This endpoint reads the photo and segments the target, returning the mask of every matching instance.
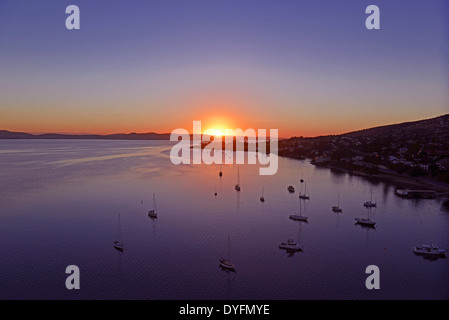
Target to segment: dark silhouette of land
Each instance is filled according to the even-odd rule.
[[[393,180],[397,183],[407,184],[424,185],[440,190],[449,190],[449,113],[435,118],[383,126],[351,132],[339,135],[332,135],[309,138],[305,137],[293,137],[279,142],[279,155],[299,159],[311,159],[313,164],[333,168],[360,175]]]
[[[127,134],[121,133],[105,135],[85,134],[74,135],[70,134],[58,134],[54,133],[40,134],[34,134],[19,132],[13,132],[5,130],[0,130],[0,139],[89,139],[112,140],[170,140],[170,133],[156,133],[152,132],[148,133],[131,133]]]

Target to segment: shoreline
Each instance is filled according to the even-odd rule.
[[[445,184],[442,182],[436,180],[432,180],[428,178],[424,178],[425,180],[421,178],[416,178],[405,176],[396,175],[384,173],[371,174],[360,171],[346,169],[333,165],[326,164],[322,164],[310,163],[317,167],[322,167],[343,172],[352,175],[360,176],[369,179],[373,179],[394,184],[400,189],[419,189],[432,190],[438,193],[438,197],[439,196],[449,195],[449,185]]]

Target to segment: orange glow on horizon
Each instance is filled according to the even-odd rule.
[[[363,129],[390,124],[419,120],[419,118],[411,119],[406,118],[402,115],[394,118],[388,117],[366,118],[361,116],[348,119],[338,119],[328,116],[291,117],[287,119],[279,119],[256,113],[248,115],[243,111],[239,113],[232,109],[232,104],[227,111],[223,109],[217,115],[215,108],[207,108],[195,111],[190,114],[175,114],[168,118],[155,117],[151,113],[143,112],[138,114],[124,113],[98,117],[97,115],[81,116],[72,114],[68,114],[58,118],[54,115],[40,118],[37,122],[35,117],[31,119],[20,117],[1,117],[0,122],[0,130],[4,130],[37,134],[48,133],[77,134],[98,134],[103,135],[119,133],[170,133],[174,130],[180,128],[186,129],[189,133],[193,133],[192,121],[201,121],[201,133],[210,129],[213,135],[220,137],[225,136],[225,129],[235,130],[240,129],[244,131],[251,128],[257,132],[258,129],[266,129],[268,135],[270,129],[278,129],[278,138],[289,138],[295,136],[313,137],[325,135],[336,135]],[[427,117],[431,118],[434,114]]]
[[[126,134],[133,133],[147,133],[151,132],[163,134],[171,133],[174,130],[180,128],[186,129],[188,132],[193,133],[192,126],[192,121],[187,122],[183,125],[175,126],[171,127],[166,125],[140,125],[113,126],[115,125],[77,126],[73,125],[63,126],[61,124],[48,126],[40,125],[15,125],[1,126],[0,130],[6,130],[14,132],[22,132],[36,134],[54,133],[63,134],[93,134],[104,135],[120,133]],[[244,131],[249,128],[253,128],[257,135],[257,129],[266,129],[267,135],[271,129],[278,129],[278,134],[279,138],[289,138],[295,136],[313,137],[323,135],[343,134],[351,131],[363,129],[364,128],[354,128],[343,126],[336,127],[328,126],[324,123],[319,123],[313,128],[309,122],[308,126],[301,127],[300,125],[281,128],[273,126],[264,125],[258,127],[249,125],[221,126],[204,126],[200,132],[204,134],[208,130],[208,134],[219,137],[225,137],[225,129],[229,129],[233,130],[240,129]]]

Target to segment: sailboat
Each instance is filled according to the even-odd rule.
[[[220,165],[220,170],[219,175],[221,178],[223,174],[222,171],[222,165]]]
[[[235,186],[235,190],[240,191],[240,182],[239,169],[239,165],[238,168],[238,181],[236,185]]]
[[[311,196],[307,195],[307,185],[305,181],[304,186],[305,184],[305,190],[304,194],[300,192],[299,194],[299,198],[302,199],[307,200],[311,198],[309,197]]]
[[[303,176],[303,172],[300,180],[301,183],[305,182],[304,181]]]
[[[360,217],[355,218],[356,222],[356,224],[359,224],[363,226],[371,227],[375,227],[376,222],[372,220],[369,218],[369,214],[371,210],[371,209],[369,206],[367,210],[368,214],[368,218],[358,218]]]
[[[366,201],[365,203],[364,201],[364,206],[367,207],[374,207],[378,206],[375,204],[377,203],[373,201],[372,196],[372,187],[371,190],[371,196],[370,200]]]
[[[149,211],[148,212],[148,216],[151,218],[157,218],[158,216],[157,212],[157,208],[155,194],[153,194],[153,209]]]
[[[338,202],[337,206],[332,206],[332,211],[340,213],[341,211],[342,213],[342,210],[339,206],[340,194],[338,194]]]
[[[300,221],[299,225],[298,238],[298,242],[291,238],[288,238],[286,242],[280,242],[282,243],[278,246],[280,249],[284,249],[291,252],[299,251],[303,251],[304,248],[302,244],[298,243],[300,241],[301,223]]]
[[[228,236],[228,258],[226,259],[219,259],[220,263],[220,265],[222,268],[230,270],[235,271],[235,266],[230,260],[230,236]]]
[[[298,221],[302,221],[306,222],[308,221],[308,217],[304,216],[302,216],[302,202],[300,199],[300,208],[299,215],[295,214],[289,216],[290,219]]]
[[[123,243],[121,239],[121,232],[120,217],[120,213],[118,214],[119,226],[119,239],[118,241],[114,241],[114,248],[115,248],[120,251],[123,252],[124,248]]]
[[[260,197],[260,201],[263,202],[265,201],[264,196],[264,188],[262,185],[262,196]]]

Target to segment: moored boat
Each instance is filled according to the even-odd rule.
[[[439,256],[445,256],[446,252],[446,250],[442,249],[437,246],[433,244],[424,244],[420,247],[415,247],[413,248],[413,252],[416,254],[424,255]]]
[[[292,239],[290,237],[286,242],[282,242],[279,246],[280,249],[283,249],[293,251],[301,251],[303,250],[303,246]]]
[[[357,218],[359,217],[355,218],[356,222],[357,223],[361,225],[372,227],[374,227],[376,223],[375,221],[371,220],[368,218]]]

